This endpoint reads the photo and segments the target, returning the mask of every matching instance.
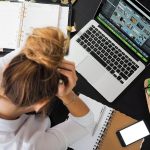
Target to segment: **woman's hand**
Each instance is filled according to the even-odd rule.
[[[72,91],[72,90],[75,86],[78,78],[77,77],[75,69],[75,64],[72,62],[65,60],[64,59],[62,63],[59,67],[58,71],[63,75],[66,77],[67,77],[68,81],[67,84],[64,84],[63,80],[60,80],[60,83],[59,83],[57,96],[61,99],[63,99],[69,95]]]
[[[89,112],[89,108],[86,105],[72,90],[75,86],[77,81],[77,76],[75,70],[75,64],[72,62],[66,60],[65,59],[59,67],[59,72],[66,77],[67,77],[68,81],[67,84],[64,84],[64,82],[60,80],[60,83],[58,87],[58,91],[57,95],[61,100],[63,103],[67,108],[72,115],[76,117],[80,117],[84,116]]]

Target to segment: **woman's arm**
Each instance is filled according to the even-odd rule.
[[[60,79],[60,83],[58,87],[58,91],[57,95],[68,109],[70,113],[69,115],[69,119],[66,121],[46,130],[38,135],[37,134],[36,140],[34,145],[36,146],[35,149],[39,150],[43,149],[44,150],[50,149],[61,150],[65,150],[69,146],[78,140],[79,140],[85,136],[90,132],[92,132],[94,123],[94,119],[93,114],[89,109],[85,103],[75,94],[72,90],[76,84],[77,78],[75,70],[75,66],[74,63],[67,61],[64,60],[59,69],[59,72],[63,75],[67,77],[68,81],[69,82],[65,83],[61,80]]]
[[[76,117],[80,117],[86,115],[89,111],[89,109],[85,103],[75,94],[72,90],[75,86],[76,85],[77,77],[75,70],[75,64],[69,61],[64,60],[61,65],[59,69],[59,72],[68,78],[68,82],[65,86],[65,84],[61,79],[61,81],[58,88],[58,92],[57,96],[61,99],[63,103],[68,109],[71,114]]]
[[[75,117],[70,114],[69,113],[69,118],[68,120],[53,127],[48,129],[44,132],[40,132],[36,134],[36,140],[34,140],[33,145],[34,145],[36,150],[45,150],[49,149],[60,150],[65,150],[74,143],[76,142],[85,136],[89,133],[91,133],[94,127],[93,128],[94,122],[93,114],[90,110],[87,114],[81,117]]]
[[[61,98],[64,104],[72,115],[76,117],[81,117],[85,115],[89,112],[89,109],[85,103],[84,103],[72,90],[69,94]]]

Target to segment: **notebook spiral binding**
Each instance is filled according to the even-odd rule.
[[[114,115],[116,111],[114,110],[110,110],[110,111],[105,121],[105,123],[102,128],[100,132],[96,142],[95,143],[94,148],[93,146],[93,150],[98,150],[103,142],[104,138],[107,133],[107,131],[110,125],[111,125],[111,121],[113,117],[113,115]]]

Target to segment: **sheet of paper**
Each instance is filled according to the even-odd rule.
[[[67,36],[67,30],[68,22],[68,18],[69,12],[68,14],[69,10],[69,7],[60,7],[60,11],[59,20],[59,27]]]
[[[96,122],[98,120],[100,112],[104,105],[102,103],[98,102],[97,101],[90,98],[82,94],[81,93],[79,97],[83,100],[93,113],[94,115],[94,121]]]
[[[13,49],[17,48],[18,35],[19,33],[20,19],[22,4],[23,3],[20,3],[4,2],[0,1],[0,48],[8,48]]]
[[[111,114],[110,113],[113,109],[110,108],[106,106],[106,108],[102,116],[94,135],[91,134],[93,133],[90,133],[86,136],[78,141],[72,145],[70,147],[76,150],[93,150],[93,148],[95,148],[96,143],[98,139],[100,139],[103,133],[103,129],[104,130],[106,125],[106,121],[110,119],[107,117]],[[80,97],[87,105],[93,113],[94,115],[95,126],[98,121],[101,113],[100,113],[102,108],[103,108],[104,105],[103,104],[92,99],[86,96],[81,94]]]
[[[44,4],[34,3],[26,2],[25,5],[26,10],[25,11],[25,16],[23,21],[23,25],[22,29],[23,33],[22,40],[23,40],[23,44],[24,42],[30,33],[32,32],[33,28],[41,27],[45,27],[50,26],[58,27],[58,23],[59,13],[60,6],[58,5],[48,4]]]

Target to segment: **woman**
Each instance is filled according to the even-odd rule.
[[[22,50],[17,50],[0,59],[0,73],[1,85],[0,108],[0,150],[64,150],[74,142],[87,134],[91,130],[93,123],[93,114],[89,109],[82,101],[72,90],[76,84],[77,78],[75,71],[75,64],[63,59],[68,49],[68,40],[61,31],[56,28],[46,27],[48,28],[42,28],[34,29],[32,33],[28,38]],[[67,108],[70,112],[68,120],[51,128],[50,129],[51,123],[47,116],[35,115],[27,115],[27,113],[34,112],[42,112],[42,114],[46,114],[46,106],[51,103],[56,95]]]

